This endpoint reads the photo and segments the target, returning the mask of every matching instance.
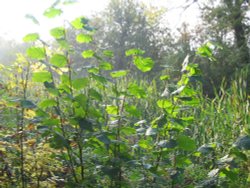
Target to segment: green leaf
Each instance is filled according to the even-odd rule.
[[[64,136],[57,132],[55,133],[54,134],[54,135],[52,139],[51,146],[52,147],[56,149],[61,149],[65,147],[65,148],[69,148],[70,147],[70,143],[69,140],[67,140]]]
[[[62,14],[62,10],[61,9],[57,9],[53,7],[49,7],[51,8],[46,9],[44,13],[42,14],[45,16],[49,18],[53,18]]]
[[[186,151],[193,151],[197,148],[196,147],[195,141],[187,136],[183,135],[181,135],[177,137],[177,141],[179,148],[180,148]]]
[[[93,128],[93,124],[88,120],[84,118],[80,118],[82,119],[78,119],[78,122],[81,129],[84,130],[93,131],[94,129]]]
[[[149,71],[153,68],[154,64],[153,60],[151,58],[135,57],[133,61],[136,67],[143,72],[147,72]]]
[[[32,77],[32,81],[37,82],[47,82],[45,81],[50,82],[52,81],[51,73],[46,71],[42,71],[44,72],[34,72]]]
[[[57,102],[53,99],[48,99],[44,100],[39,103],[39,107],[45,109],[49,107],[52,107],[57,105]]]
[[[71,25],[76,29],[83,29],[88,22],[88,20],[87,19],[83,17],[78,17],[80,18],[77,18],[71,22]]]
[[[30,58],[38,60],[41,60],[45,58],[45,49],[40,47],[29,47],[26,51],[27,56]]]
[[[138,145],[143,149],[151,149],[153,147],[153,143],[151,139],[147,139],[145,140],[141,139],[140,141],[139,139]]]
[[[121,129],[121,133],[127,136],[132,136],[132,135],[136,134],[136,129],[135,129],[131,127],[122,127]]]
[[[39,34],[37,33],[29,33],[31,34],[27,34],[23,39],[24,42],[34,42],[39,39]]]
[[[72,85],[74,89],[79,90],[85,88],[87,85],[88,87],[89,82],[88,78],[79,78],[77,79],[76,79],[72,81]]]
[[[77,34],[76,41],[79,43],[88,43],[92,42],[93,39],[91,35],[86,34],[82,34],[82,33],[78,35]]]
[[[163,108],[163,109],[172,107],[172,102],[168,100],[158,100],[157,103],[158,107]]]
[[[102,101],[102,95],[94,89],[92,87],[89,91],[89,96],[99,101]]]
[[[24,108],[31,109],[36,108],[36,106],[32,101],[28,100],[22,100],[21,103],[21,107]]]
[[[66,64],[67,66],[68,61],[67,63],[67,59],[64,55],[58,54],[54,54],[50,59],[50,63],[55,66],[60,68],[65,66]]]
[[[137,110],[136,106],[132,105],[125,105],[125,111],[129,113],[131,116],[140,117],[141,115],[141,111]]]
[[[116,106],[110,105],[106,107],[106,112],[109,114],[113,115],[117,115],[118,113],[118,107]]]
[[[82,52],[82,57],[86,59],[87,58],[92,58],[94,56],[95,52],[92,50],[86,50]]]
[[[119,70],[121,71],[115,71],[110,73],[110,74],[112,78],[116,78],[126,76],[128,71],[124,70]]]
[[[84,109],[85,109],[87,105],[88,97],[82,94],[77,95],[74,99],[74,100],[77,104],[79,106],[83,108]]]
[[[114,54],[111,50],[104,50],[103,53],[104,56],[111,58],[115,55]]]
[[[129,49],[131,50],[127,50],[125,53],[126,56],[133,56],[138,55],[142,55],[146,52],[139,49]]]
[[[108,70],[106,71],[111,70],[113,69],[112,63],[111,65],[109,62],[102,62],[99,64],[99,68],[103,70]]]
[[[104,85],[108,82],[107,81],[105,77],[95,74],[92,73],[91,75],[93,79],[100,83]]]
[[[168,75],[164,75],[160,77],[160,80],[169,80],[170,76]]]
[[[57,27],[50,30],[51,37],[52,36],[56,39],[61,39],[65,38],[65,29],[62,27]]]
[[[96,138],[102,142],[102,143],[106,144],[110,144],[111,142],[111,141],[108,137],[108,136],[103,133],[103,134],[97,136]]]
[[[134,84],[130,84],[128,88],[129,93],[134,96],[138,98],[144,98],[146,97],[146,93],[144,89],[138,86],[137,84],[133,83]]]

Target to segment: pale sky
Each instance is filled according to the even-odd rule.
[[[78,0],[78,3],[73,4],[62,7],[63,15],[55,19],[49,19],[43,16],[42,16],[45,9],[49,7],[55,1],[49,0],[2,0],[0,8],[0,35],[8,39],[13,39],[21,41],[24,36],[29,33],[36,32],[40,33],[42,36],[47,37],[49,36],[49,29],[59,26],[63,26],[63,20],[71,20],[79,16],[90,16],[97,12],[102,11],[108,4],[109,0]],[[167,7],[169,11],[166,17],[167,22],[174,28],[178,27],[184,21],[189,22],[191,26],[197,22],[198,11],[194,11],[197,7],[194,5],[187,10],[183,13],[181,13],[181,9],[177,8],[185,4],[186,0],[140,0],[148,4],[159,6]],[[39,20],[40,24],[39,26],[33,24],[31,20],[25,18],[25,14],[30,14],[34,16]]]

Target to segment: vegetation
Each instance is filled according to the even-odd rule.
[[[22,39],[28,44],[26,52],[18,54],[14,64],[0,66],[1,77],[0,92],[0,187],[141,187],[243,187],[250,187],[250,134],[249,93],[247,82],[249,74],[247,69],[238,69],[229,83],[226,79],[213,89],[213,97],[208,97],[203,87],[204,77],[202,71],[205,61],[213,65],[220,64],[224,56],[230,49],[214,41],[204,43],[194,51],[189,40],[179,40],[179,46],[172,44],[173,52],[161,53],[155,56],[151,49],[164,50],[160,44],[143,50],[145,40],[132,43],[133,39],[129,40],[131,33],[127,33],[123,43],[128,45],[119,47],[108,35],[114,33],[121,35],[120,30],[116,31],[111,25],[112,30],[107,35],[108,39],[101,39],[101,32],[95,31],[96,24],[83,16],[70,21],[68,25],[51,29],[50,34],[55,38],[52,44],[43,41],[37,32],[28,34]],[[147,25],[146,18],[134,10],[131,1],[119,1],[113,0],[110,5],[125,5],[124,8],[137,16]],[[182,60],[179,64],[178,72],[163,68],[159,64],[163,59]],[[45,11],[45,17],[53,18],[62,14],[56,3]],[[137,19],[131,21],[131,32],[137,32]],[[151,38],[148,44],[159,44]],[[152,31],[150,27],[145,29],[146,33]],[[179,56],[177,49],[181,49]],[[186,36],[183,30],[182,37]],[[139,13],[144,12],[139,8]],[[187,53],[184,58],[185,48]],[[98,43],[103,41],[108,43]]]

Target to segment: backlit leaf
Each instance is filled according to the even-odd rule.
[[[106,107],[106,111],[108,114],[117,115],[118,113],[118,108],[119,107],[110,105]]]
[[[128,88],[129,93],[132,95],[136,96],[138,98],[144,98],[146,97],[146,93],[144,89],[140,87],[136,84],[134,83],[135,84],[130,84]]]
[[[149,71],[153,68],[154,64],[153,60],[151,58],[135,57],[133,61],[136,67],[143,72],[145,72]]]
[[[119,70],[121,71],[115,71],[110,73],[110,74],[112,78],[116,78],[124,76],[126,76],[128,71],[124,70]]]
[[[77,34],[76,41],[79,43],[89,43],[93,40],[92,36],[87,34],[82,34],[82,33],[78,35]]]
[[[39,107],[44,108],[52,107],[57,105],[57,102],[53,99],[47,99],[45,100],[44,100],[39,103]]]
[[[56,39],[61,39],[65,38],[65,29],[62,27],[57,27],[50,30],[51,37],[52,36]]]
[[[99,68],[103,70],[112,70],[113,68],[112,64],[111,64],[108,62],[102,62],[99,64]]]
[[[47,82],[45,81],[50,82],[52,81],[51,73],[46,71],[42,71],[44,72],[34,72],[32,78],[33,81],[36,82]]]
[[[77,18],[71,22],[71,25],[76,29],[83,29],[86,24],[88,23],[88,20],[87,19],[83,17],[78,17],[80,18]]]
[[[87,58],[92,58],[94,56],[95,52],[92,50],[86,50],[82,52],[82,57],[86,59]]]
[[[26,52],[27,56],[33,59],[40,60],[44,59],[45,57],[45,49],[40,47],[31,47],[27,49]]]
[[[29,33],[31,34],[27,34],[23,39],[24,42],[33,42],[39,39],[39,34],[37,33]]]
[[[107,57],[111,58],[115,55],[114,54],[111,50],[105,50],[103,51],[103,55],[105,55]]]
[[[47,9],[46,9],[44,13],[42,14],[45,16],[49,18],[53,18],[62,14],[62,10],[61,9],[53,8],[55,7],[51,7]]]
[[[53,65],[57,67],[65,67],[63,66],[67,65],[67,59],[64,55],[58,54],[54,54],[50,59],[50,63]]]
[[[142,55],[146,52],[139,49],[131,49],[129,50],[128,50],[125,52],[126,56],[133,56],[138,55]]]

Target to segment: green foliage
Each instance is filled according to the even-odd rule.
[[[58,27],[51,30],[51,34],[55,40],[55,46],[51,46],[39,40],[39,36],[35,34],[30,34],[23,38],[25,42],[35,42],[32,47],[28,48],[25,56],[19,56],[15,65],[11,67],[0,66],[1,74],[5,72],[5,82],[0,82],[1,91],[0,108],[0,175],[0,186],[11,187],[154,187],[210,187],[215,186],[234,187],[238,185],[245,187],[249,187],[249,119],[249,98],[245,92],[244,72],[237,78],[228,91],[221,87],[222,95],[218,95],[212,100],[205,97],[201,94],[201,72],[198,65],[187,56],[182,65],[179,82],[170,83],[169,75],[165,72],[155,80],[140,80],[134,77],[133,68],[139,69],[141,75],[147,75],[149,71],[153,70],[155,64],[151,58],[142,57],[148,52],[133,48],[122,53],[132,59],[131,69],[125,69],[113,70],[113,57],[118,56],[115,52],[88,47],[79,53],[74,45],[69,48],[64,48],[60,45],[62,40],[67,41],[66,28]],[[92,43],[92,35],[88,35],[88,20],[81,17],[71,22],[72,27],[79,32],[76,39],[78,43]],[[197,50],[197,55],[215,61],[212,44],[208,43]],[[75,63],[72,59],[74,52],[82,55],[82,66],[85,70],[84,74],[80,74],[74,67]],[[54,8],[49,8],[44,15],[51,18],[61,14]],[[92,59],[91,66],[85,63],[85,59]],[[161,88],[164,88],[164,94],[160,95]]]
[[[29,33],[31,34],[27,34],[23,39],[24,42],[34,42],[38,40],[39,38],[39,34],[37,33]]]
[[[52,7],[47,9],[46,9],[43,15],[49,18],[53,18],[62,14],[62,10],[61,9],[57,9],[57,8]]]

